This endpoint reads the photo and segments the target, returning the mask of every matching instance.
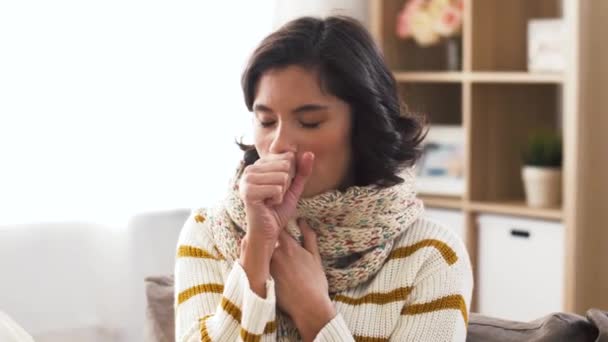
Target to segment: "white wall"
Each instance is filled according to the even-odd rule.
[[[251,116],[244,104],[240,87],[240,76],[249,54],[261,39],[271,31],[274,1],[163,1],[119,0],[97,1],[62,0],[52,1],[0,1],[0,171],[0,224],[58,221],[77,219],[122,223],[131,215],[142,211],[208,205],[220,199],[241,154],[233,140],[250,130]]]
[[[276,5],[274,21],[274,27],[277,27],[292,19],[302,16],[317,16],[324,17],[330,15],[348,15],[360,20],[363,24],[367,26],[369,22],[368,13],[369,1],[365,0],[310,0],[304,1],[282,0],[276,0]]]
[[[263,37],[282,22],[304,15],[347,14],[367,22],[368,1],[295,1],[285,0],[200,2],[191,0],[182,2],[129,0],[94,2],[71,0],[6,2],[0,2],[0,195],[0,225],[70,220],[91,220],[111,224],[123,224],[128,217],[138,212],[214,204],[223,196],[228,180],[241,154],[233,142],[235,138],[249,133],[251,118],[244,105],[240,87],[240,75],[250,53]]]

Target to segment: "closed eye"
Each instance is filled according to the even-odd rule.
[[[315,129],[319,127],[320,123],[321,122],[311,123],[305,123],[301,122],[300,125],[305,128],[308,129]],[[267,128],[275,124],[275,121],[263,122],[260,121],[260,125],[265,128]]]
[[[301,123],[302,127],[309,129],[314,129],[319,127],[320,123],[318,122],[316,123]]]
[[[274,121],[270,122],[260,122],[261,126],[266,128],[269,127],[275,123]]]

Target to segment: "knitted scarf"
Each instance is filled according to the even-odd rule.
[[[295,222],[295,218],[305,218],[317,235],[318,245],[329,287],[330,293],[337,293],[356,286],[370,279],[379,271],[392,249],[395,240],[414,222],[420,217],[423,211],[423,204],[415,195],[413,170],[408,168],[398,175],[405,181],[392,187],[366,186],[351,186],[344,191],[334,190],[307,198],[301,198],[297,205],[297,215],[287,225],[288,232],[301,243],[302,239],[300,231]],[[208,215],[214,240],[221,253],[230,260],[237,260],[240,252],[240,243],[247,230],[247,225],[244,204],[239,196],[238,183],[245,165],[241,162],[232,180],[230,189],[225,200]]]

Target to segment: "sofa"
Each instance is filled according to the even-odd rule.
[[[57,222],[0,226],[0,268],[3,272],[0,281],[0,310],[16,321],[38,342],[128,342],[144,341],[143,335],[146,303],[144,278],[150,274],[172,274],[177,236],[190,212],[189,208],[172,210],[142,213],[135,215],[122,226],[111,226],[90,222]]]
[[[9,315],[39,342],[71,342],[81,341],[102,342],[173,341],[173,267],[177,237],[190,212],[189,208],[143,213],[134,216],[123,226],[110,226],[89,222],[71,222],[0,226],[0,267],[4,274],[0,281],[0,311]],[[608,315],[600,310],[590,310],[585,317],[562,313],[553,314],[532,322],[516,322],[500,320],[473,313],[470,316],[468,341],[608,341]]]

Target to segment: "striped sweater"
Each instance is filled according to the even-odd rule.
[[[332,296],[337,314],[316,336],[315,341],[465,341],[469,306],[472,293],[473,281],[469,257],[461,240],[450,230],[428,219],[419,219],[407,229],[397,241],[389,257],[379,272],[370,281]],[[226,260],[214,244],[202,210],[194,210],[184,225],[179,238],[175,271],[176,341],[292,341],[298,338],[277,328],[276,301],[273,279],[267,280],[267,298],[258,297],[250,288],[246,274],[239,263]]]

